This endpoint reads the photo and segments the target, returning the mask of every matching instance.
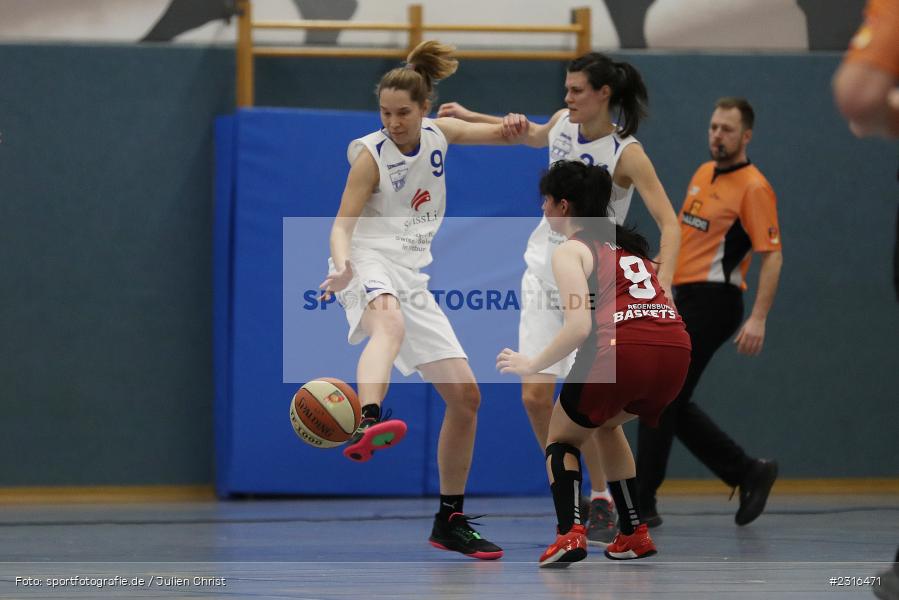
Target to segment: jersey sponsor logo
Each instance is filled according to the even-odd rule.
[[[428,211],[410,217],[403,222],[404,233],[413,226],[436,222],[440,218],[440,214],[438,210],[432,211],[428,210]],[[431,232],[431,237],[433,237],[434,232]]]
[[[682,221],[683,223],[700,230],[707,233],[709,226],[709,221],[700,217],[699,214],[701,212],[703,204],[701,200],[695,199],[691,203],[689,209],[685,211]]]
[[[570,139],[564,139],[568,137],[564,135],[554,140],[551,150],[551,155],[554,160],[560,160],[566,158],[571,153],[572,147]]]
[[[367,280],[363,283],[363,287],[367,295],[377,291],[386,289],[386,284],[379,280],[371,279]]]
[[[768,227],[768,239],[771,244],[779,244],[780,241],[778,229],[775,227]]]
[[[663,304],[629,304],[626,311],[616,311],[613,316],[613,322],[616,323],[633,319],[648,318],[677,320],[677,313],[669,305]]]
[[[400,191],[405,185],[408,172],[408,168],[405,161],[400,161],[402,162],[387,165],[389,175],[394,191]]]
[[[693,214],[685,213],[683,216],[682,222],[687,225],[695,228],[703,232],[707,232],[709,227],[709,221]]]
[[[328,395],[325,399],[328,402],[332,404],[338,404],[343,402],[347,399],[341,392],[335,391]]]
[[[556,246],[558,246],[567,241],[567,237],[563,234],[557,232],[551,229],[548,236],[548,240],[550,248],[550,256],[554,251]]]
[[[429,191],[425,190],[419,188],[416,192],[411,201],[410,205],[416,212],[425,203],[430,201],[431,199]]]

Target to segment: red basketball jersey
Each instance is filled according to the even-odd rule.
[[[691,348],[690,340],[680,316],[660,285],[652,262],[607,242],[590,239],[579,232],[571,238],[582,242],[590,248],[594,258],[594,271],[588,279],[588,286],[594,302],[594,329],[591,337],[595,337],[597,346],[629,344],[662,345]]]

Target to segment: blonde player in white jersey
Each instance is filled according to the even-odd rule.
[[[321,287],[326,298],[336,293],[350,323],[349,341],[354,344],[369,338],[357,365],[357,381],[363,420],[343,452],[352,461],[366,462],[375,451],[397,444],[406,432],[406,424],[381,412],[380,406],[386,394],[393,364],[406,376],[416,371],[435,386],[447,405],[438,443],[438,463],[440,482],[440,505],[429,542],[436,547],[487,560],[501,558],[502,549],[478,535],[463,512],[464,493],[471,462],[481,393],[466,356],[448,320],[427,288],[428,276],[418,270],[431,262],[430,244],[445,215],[445,160],[448,144],[502,144],[512,142],[504,138],[502,124],[474,124],[451,118],[428,119],[435,83],[455,72],[458,64],[452,57],[453,47],[427,40],[411,51],[406,64],[383,75],[377,90],[383,129],[351,142],[347,152],[351,165],[340,207],[331,231],[329,273]]]
[[[527,144],[533,147],[549,147],[549,162],[568,159],[606,167],[613,177],[611,209],[618,224],[625,220],[634,189],[638,191],[661,233],[658,261],[658,279],[670,298],[670,288],[680,242],[679,226],[675,212],[649,158],[633,136],[646,112],[647,92],[640,73],[630,63],[614,61],[600,53],[587,53],[568,64],[565,83],[567,108],[560,110],[544,125],[531,124],[523,114],[510,114],[503,118],[473,112],[456,103],[443,104],[439,109],[438,116],[450,116],[477,123],[503,123],[507,136],[526,134]],[[565,239],[563,235],[552,232],[544,217],[530,237],[525,255],[527,267],[522,280],[522,297],[519,336],[519,353],[535,355],[552,341],[562,326],[563,314],[557,307],[547,310],[548,299],[558,294],[551,267],[551,254]],[[592,485],[588,527],[588,542],[606,546],[616,535],[614,504],[608,490],[596,440],[591,439],[581,448]],[[566,376],[574,360],[574,354],[538,374],[522,377],[522,399],[541,450],[545,449],[557,378]]]

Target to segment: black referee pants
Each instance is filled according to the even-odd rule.
[[[643,506],[652,506],[657,490],[665,479],[666,469],[673,440],[675,435],[688,450],[729,486],[734,487],[741,483],[753,460],[723,431],[710,418],[691,398],[703,372],[717,350],[736,333],[743,320],[743,292],[735,286],[722,283],[698,283],[677,286],[673,289],[677,309],[684,321],[692,343],[691,363],[682,390],[673,402],[666,408],[656,429],[640,424],[638,433],[637,476],[640,496],[639,500]],[[728,390],[717,390],[726,394]]]

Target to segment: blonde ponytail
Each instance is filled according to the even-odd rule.
[[[428,40],[421,43],[408,54],[405,67],[399,67],[391,70],[382,77],[376,89],[376,95],[380,98],[380,92],[386,89],[408,90],[411,100],[421,105],[437,101],[433,90],[436,83],[455,73],[458,67],[458,61],[453,56],[456,47],[433,40]]]

